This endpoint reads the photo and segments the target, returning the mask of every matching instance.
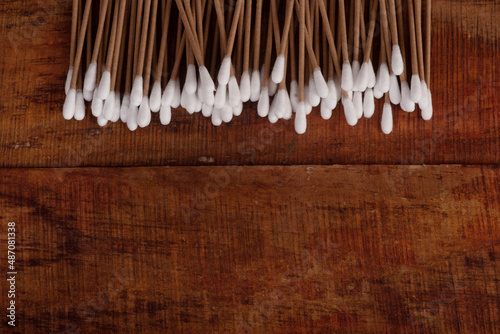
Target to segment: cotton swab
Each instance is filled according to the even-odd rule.
[[[433,112],[432,97],[430,88],[431,74],[431,39],[432,35],[431,32],[432,0],[426,0],[425,13],[426,36],[425,37],[425,78],[427,85],[427,92],[423,92],[427,94],[427,106],[422,109],[422,118],[425,120],[429,120],[432,118]]]
[[[72,17],[71,33],[70,52],[70,64],[67,75],[65,86],[65,92],[67,95],[70,89],[71,81],[74,69],[74,63],[76,50],[78,23],[78,16],[79,0],[73,0]]]
[[[408,0],[408,9],[410,33],[411,53],[412,72],[411,85],[411,98],[414,103],[419,103],[421,96],[421,83],[419,75],[418,58],[418,54],[416,38],[415,17],[414,8],[414,4],[413,0]]]

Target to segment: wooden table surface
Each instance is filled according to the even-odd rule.
[[[121,123],[100,128],[91,116],[80,122],[62,119],[63,89],[68,63],[71,0],[26,1],[14,0],[0,2],[0,248],[4,257],[0,270],[7,273],[7,222],[17,222],[17,328],[7,327],[8,282],[1,280],[1,333],[500,333],[500,4],[495,0],[433,1],[433,75],[434,118],[426,123],[416,113],[395,112],[394,132],[386,137],[380,130],[381,104],[372,120],[361,120],[356,127],[348,126],[338,108],[330,121],[323,121],[316,111],[310,116],[306,135],[295,135],[292,121],[272,125],[257,116],[252,103],[230,124],[214,128],[208,119],[176,110],[170,127],[161,126],[155,117],[151,126],[132,133]]]

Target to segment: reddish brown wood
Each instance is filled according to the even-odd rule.
[[[256,116],[255,105],[248,105],[242,116],[218,128],[214,128],[208,120],[199,115],[191,116],[180,110],[174,112],[173,123],[167,127],[162,127],[156,117],[151,127],[132,133],[121,123],[99,128],[92,117],[80,122],[62,119],[63,89],[68,63],[71,1],[55,0],[36,2],[16,1],[3,1],[0,5],[0,32],[5,37],[0,40],[0,129],[0,167],[112,166],[266,164],[357,164],[361,163],[402,164],[439,164],[443,163],[496,164],[500,161],[499,81],[500,73],[498,40],[500,36],[500,5],[494,0],[478,2],[467,0],[458,1],[440,0],[433,1],[433,64],[432,79],[435,116],[432,121],[425,122],[415,113],[407,114],[399,110],[395,114],[394,132],[390,136],[383,135],[380,129],[381,108],[371,120],[364,119],[354,128],[347,126],[342,111],[336,110],[331,121],[323,121],[317,111],[310,116],[307,134],[301,136],[294,134],[292,121],[272,125]]]
[[[9,169],[0,171],[0,241],[2,252],[6,251],[5,234],[7,221],[16,221],[18,230],[18,331],[29,333],[97,332],[104,333],[214,333],[499,333],[500,207],[500,169],[493,167],[434,166],[430,167],[345,166],[341,167],[233,167],[94,169]],[[2,279],[0,301],[4,311],[6,300],[6,281]]]

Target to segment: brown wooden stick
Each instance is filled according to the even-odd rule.
[[[399,47],[399,42],[398,38],[397,27],[396,10],[394,0],[390,0],[388,1],[389,13],[389,22],[392,40],[392,45],[398,45]]]
[[[335,43],[333,36],[333,32],[332,32],[325,4],[325,0],[319,0],[318,2],[323,21],[324,31],[326,35],[331,55],[335,69],[339,78],[342,76],[341,68]]]
[[[76,86],[78,78],[78,73],[80,69],[81,65],[81,61],[85,39],[86,31],[91,8],[92,0],[88,0],[85,5],[84,13],[82,19],[78,41],[75,55],[73,75],[71,80],[70,89],[76,89]]]
[[[387,14],[387,10],[385,0],[379,0],[381,28],[386,47],[390,49],[390,35],[388,19]],[[387,61],[389,65],[390,65],[390,61],[391,59],[390,54],[391,53],[387,52]]]
[[[200,46],[200,50],[204,55],[204,47],[203,49],[204,43],[204,39],[203,28],[204,30],[203,21],[203,12],[205,8],[206,0],[200,1],[201,0],[197,0],[195,1],[196,7],[195,5],[196,11],[197,23],[198,37],[198,41]]]
[[[164,64],[167,60],[167,46],[168,36],[170,21],[172,2],[172,0],[167,0],[167,1],[164,13],[164,18],[162,30],[162,34],[158,58],[158,62],[154,76],[154,82],[160,82],[161,78],[162,71],[164,67]]]
[[[263,0],[257,0],[256,7],[255,25],[255,29],[254,34],[255,32],[254,46],[253,69],[255,71],[260,69],[260,61],[259,63],[260,49],[261,30],[262,14]]]
[[[349,62],[349,56],[348,43],[346,25],[345,7],[344,0],[339,0],[339,28],[342,41],[342,52],[343,60],[344,64]]]
[[[411,50],[412,75],[418,75],[418,57],[416,41],[415,21],[414,10],[414,5],[413,0],[408,0],[408,6],[409,26],[410,36]]]
[[[421,0],[414,0],[415,8],[415,15],[416,35],[417,45],[418,61],[419,75],[421,80],[425,80],[424,58],[422,30],[422,4]]]
[[[136,29],[134,51],[134,79],[138,74],[139,76],[138,62],[141,39],[142,23],[144,7],[144,0],[138,0],[137,8]]]
[[[266,45],[266,51],[264,61],[264,71],[263,78],[262,87],[268,87],[269,83],[269,78],[271,59],[273,44],[273,20],[272,15],[269,16],[268,25],[268,29]]]
[[[271,14],[270,14],[272,18],[273,29],[275,45],[278,47],[282,44],[280,40],[281,38],[279,26],[279,19],[278,15],[277,8],[276,0],[271,0],[270,3],[271,10]]]
[[[298,85],[298,102],[304,102],[305,96],[304,97],[305,75],[305,34],[306,30],[305,23],[306,25],[305,18],[305,0],[299,0],[299,26],[300,24],[299,33],[299,62]]]
[[[73,0],[72,17],[71,33],[70,52],[70,67],[74,67],[76,50],[77,39],[78,25],[78,20],[79,12],[78,14],[79,5],[79,1],[77,0]]]
[[[103,35],[104,28],[107,14],[109,0],[103,0],[101,3],[98,26],[95,41],[94,48],[91,60],[93,62],[97,61],[101,46],[101,42]]]
[[[186,42],[186,30],[184,29],[182,36],[180,40],[179,47],[176,52],[176,56],[174,64],[171,75],[171,79],[177,79],[180,66],[184,53]]]
[[[354,5],[354,33],[353,54],[353,58],[354,62],[359,60],[360,42],[360,28],[361,22],[360,24],[361,18],[361,0],[355,0]]]
[[[250,46],[252,33],[251,29],[252,23],[252,0],[247,0],[246,2],[245,17],[245,36],[244,40],[243,63],[243,67],[242,71],[244,72],[248,72],[249,68],[250,58]]]
[[[134,53],[134,48],[133,48],[135,37],[135,33],[134,35],[135,30],[137,10],[137,0],[132,0],[131,6],[130,19],[130,23],[128,40],[127,53],[127,66],[126,70],[125,89],[125,94],[127,94],[131,91],[133,63],[134,59],[133,57]]]
[[[287,1],[287,4],[285,16],[285,21],[282,36],[278,54],[283,54],[285,48],[288,48],[288,41],[290,28],[293,16],[294,2],[292,1]]]
[[[291,81],[297,81],[297,64],[296,55],[297,49],[296,51],[295,36],[295,27],[291,27],[290,32],[289,42],[290,66],[290,75]]]
[[[330,13],[329,19],[327,16],[327,20],[321,19],[326,22],[330,21],[330,27],[329,27],[323,23],[325,35],[327,39],[327,42],[329,47],[327,48],[331,56],[328,56],[328,77],[333,79],[336,70],[334,66],[333,57],[334,55],[337,56],[337,51],[336,53],[334,48],[334,50],[330,50],[330,40],[335,48],[335,42],[333,37],[335,34],[336,10],[336,1],[334,0],[330,2],[330,10],[329,15]],[[319,2],[320,14],[323,16],[321,13],[321,3],[324,4],[324,0],[320,0]],[[331,34],[329,38],[327,34]],[[329,39],[331,36],[331,40]],[[338,56],[337,61],[338,63]],[[326,8],[325,11],[326,13]]]
[[[361,42],[363,53],[367,52],[366,51],[366,35],[365,16],[365,0],[362,0],[361,9],[360,26],[360,30]]]
[[[406,82],[407,80],[407,73],[406,50],[405,41],[404,28],[404,24],[403,7],[402,0],[396,0],[397,2],[397,6],[398,10],[396,11],[397,15],[398,31],[398,39],[400,46],[402,56],[405,61],[403,62],[404,66],[403,72],[400,76],[401,82]]]
[[[92,10],[89,15],[89,20],[87,25],[86,40],[86,47],[85,45],[86,51],[86,64],[82,67],[86,68],[90,65],[92,54]]]
[[[370,14],[370,20],[366,47],[364,55],[364,62],[367,63],[369,62],[371,56],[373,45],[373,43],[375,28],[379,1],[375,0],[372,5],[371,7]]]
[[[219,37],[221,48],[224,53],[227,48],[227,40],[225,22],[223,10],[223,6],[221,2],[221,0],[215,0],[214,2],[217,16],[217,20],[219,32]]]
[[[233,49],[236,33],[238,26],[241,10],[243,6],[243,0],[237,0],[236,8],[235,8],[234,12],[233,19],[229,35],[227,40],[226,51],[225,56],[227,57],[231,57],[231,56]]]
[[[212,13],[213,4],[213,0],[208,0],[207,6],[205,12],[206,15],[205,20],[204,32],[203,41],[203,50],[202,50],[204,59],[206,56],[207,45],[208,39],[208,35],[211,30],[210,28]]]
[[[144,71],[143,90],[143,96],[147,96],[149,93],[149,89],[151,77],[151,73],[153,54],[153,47],[155,43],[156,28],[157,16],[158,4],[158,0],[153,0],[152,4],[151,13],[148,44],[146,63]]]
[[[144,4],[144,8],[141,31],[139,51],[138,55],[137,68],[136,76],[143,76],[144,70],[144,65],[145,61],[148,38],[149,23],[151,15],[150,16],[151,6],[151,0],[145,0]]]
[[[430,90],[431,72],[431,42],[432,36],[431,32],[432,18],[432,0],[426,0],[425,17],[426,32],[425,45],[425,59],[426,67],[425,72],[426,70],[425,76],[426,84]]]
[[[116,43],[117,27],[118,23],[119,5],[119,1],[115,1],[115,3],[113,11],[113,20],[111,28],[111,34],[110,32],[108,47],[107,52],[107,56],[105,66],[105,70],[107,71],[111,71],[113,63],[114,56],[114,52]]]
[[[245,6],[242,6],[240,15],[239,16],[239,21],[237,33],[236,65],[236,75],[239,79],[240,78],[242,73],[243,59],[243,37],[245,29]]]
[[[116,1],[121,3],[120,5],[118,17],[119,17],[117,26],[116,43],[112,65],[111,71],[112,77],[110,85],[110,91],[113,92],[115,88],[119,61],[123,33],[123,29],[125,17],[125,13],[127,4],[126,0]]]
[[[204,58],[202,55],[198,41],[197,36],[194,32],[187,16],[186,11],[183,6],[181,0],[176,0],[177,5],[181,19],[184,25],[184,30],[186,34],[187,38],[190,42],[189,43],[190,47],[192,48],[197,62],[199,66],[204,66]],[[186,46],[188,43],[186,40]]]

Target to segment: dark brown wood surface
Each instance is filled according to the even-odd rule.
[[[499,333],[500,247],[500,169],[492,167],[427,166],[251,167],[206,167],[53,169],[3,170],[0,175],[0,216],[3,230],[7,220],[17,221],[19,262],[18,287],[19,329],[26,333],[77,333],[217,333]],[[7,299],[2,289],[1,304]],[[2,253],[7,248],[2,240]]]
[[[394,132],[386,137],[380,129],[381,108],[371,120],[364,119],[355,127],[348,126],[341,110],[337,109],[330,121],[323,121],[316,110],[308,119],[308,132],[301,136],[294,133],[292,122],[284,122],[274,125],[256,115],[255,105],[248,105],[242,115],[228,124],[215,129],[209,120],[200,115],[190,116],[183,110],[174,111],[172,125],[165,127],[160,125],[156,114],[152,126],[131,134],[124,124],[113,124],[101,129],[92,116],[82,121],[65,121],[62,116],[63,88],[68,65],[71,0],[32,1],[14,0],[0,2],[0,83],[0,167],[133,166],[259,164],[423,164],[459,163],[468,164],[497,164],[500,160],[500,98],[499,75],[500,4],[496,0],[478,1],[434,0],[433,21],[432,82],[435,116],[431,121],[424,122],[416,112],[408,114],[399,110],[395,112]]]

